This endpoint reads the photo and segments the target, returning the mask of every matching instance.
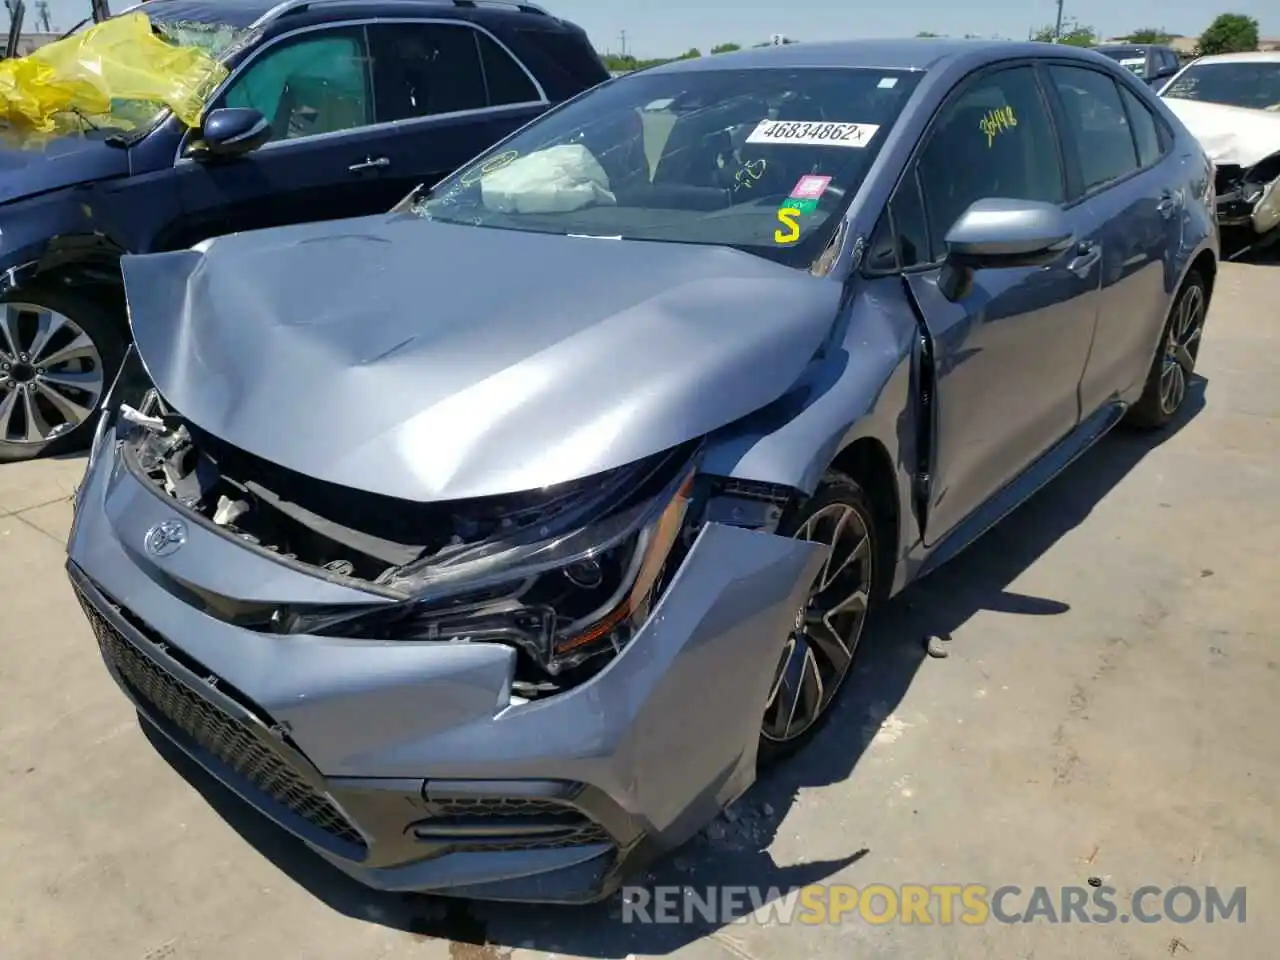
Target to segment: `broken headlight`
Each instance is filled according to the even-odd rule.
[[[404,601],[361,613],[347,611],[282,613],[275,624],[278,631],[369,639],[450,642],[494,642],[514,646],[552,677],[599,654],[619,651],[645,622],[675,558],[692,491],[695,467],[684,457],[674,472],[669,462],[631,493],[623,506],[592,522],[574,524],[569,528],[533,525],[514,536],[451,549],[399,570],[379,585],[406,597]]]

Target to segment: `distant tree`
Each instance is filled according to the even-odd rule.
[[[1243,14],[1225,13],[1217,16],[1199,39],[1197,53],[1202,56],[1224,53],[1252,51],[1257,49],[1259,36],[1258,20]]]
[[[697,48],[691,48],[674,59],[681,60],[696,59],[701,57],[702,55],[701,51]]]
[[[921,31],[916,34],[916,38],[938,38],[944,35],[928,31]]]
[[[1098,36],[1093,27],[1081,24],[1073,20],[1063,22],[1062,32],[1056,41],[1063,44],[1080,47],[1090,47],[1097,44]],[[1047,25],[1032,32],[1030,39],[1042,42],[1055,42],[1055,30],[1053,25]]]
[[[712,55],[724,53],[735,52],[742,49],[740,45],[732,42],[715,45],[710,52]]]
[[[1134,31],[1122,39],[1126,42],[1136,44],[1146,44],[1167,45],[1174,39],[1174,35],[1169,33],[1162,28],[1145,27]]]

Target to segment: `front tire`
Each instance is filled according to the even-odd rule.
[[[797,506],[779,527],[779,534],[827,544],[830,550],[788,635],[784,638],[774,679],[764,710],[757,754],[761,769],[789,757],[809,742],[829,719],[838,694],[850,672],[878,588],[878,532],[870,499],[853,479],[833,471],[827,474],[811,497]]]
[[[1185,401],[1191,376],[1195,368],[1207,314],[1208,296],[1205,282],[1198,272],[1192,271],[1186,279],[1167,320],[1142,396],[1129,410],[1126,419],[1129,424],[1140,429],[1155,430],[1165,426],[1175,418]]]
[[[11,291],[0,300],[0,463],[29,460],[40,456],[82,450],[90,443],[103,396],[121,366],[125,345],[122,327],[104,307],[81,293],[52,287],[32,286]]]

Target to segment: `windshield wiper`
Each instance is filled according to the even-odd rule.
[[[92,16],[81,20],[58,38],[60,40],[68,38],[88,23],[92,21]]]

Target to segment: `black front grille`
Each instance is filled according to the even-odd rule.
[[[113,667],[135,698],[152,709],[156,719],[167,723],[172,733],[176,733],[222,761],[268,796],[309,823],[337,839],[363,848],[366,842],[346,817],[283,758],[240,722],[159,667],[116,630],[82,594],[79,601],[91,625],[105,660]]]

